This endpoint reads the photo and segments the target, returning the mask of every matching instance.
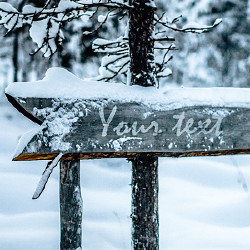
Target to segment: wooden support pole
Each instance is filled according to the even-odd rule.
[[[158,204],[158,158],[153,156],[149,156],[145,154],[141,154],[132,160],[132,239],[133,249],[159,250],[159,245],[158,243],[159,239],[159,227]]]
[[[80,160],[74,160],[70,161],[62,160],[60,163],[60,215],[61,233],[60,250],[70,250],[81,249],[82,243],[82,203],[80,181]]]

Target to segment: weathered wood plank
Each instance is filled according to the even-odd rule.
[[[147,105],[142,103],[99,100],[67,100],[32,98],[16,98],[15,102],[31,116],[43,123],[42,130],[33,137],[25,148],[16,156],[15,160],[51,159],[61,151],[69,156],[73,154],[78,154],[79,158],[129,157],[137,153],[154,153],[159,156],[181,156],[226,154],[249,153],[250,145],[250,109],[245,107],[212,107],[208,105],[202,106],[195,106],[173,109],[167,106]]]

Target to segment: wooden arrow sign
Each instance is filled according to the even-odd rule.
[[[14,160],[23,160],[54,159],[59,153],[63,153],[66,159],[76,158],[130,157],[138,153],[152,153],[158,156],[169,156],[176,157],[180,156],[237,154],[250,152],[250,89],[216,88],[205,89],[193,88],[168,90],[164,93],[154,88],[145,88],[137,86],[128,86],[121,84],[109,84],[101,82],[84,82],[63,69],[50,69],[42,81],[31,83],[15,83],[10,85],[6,91],[9,101],[22,113],[30,119],[41,125],[38,129],[25,135],[21,139],[15,155]]]
[[[211,155],[249,153],[250,145],[250,108],[198,106],[193,106],[176,109],[169,109],[165,107],[150,106],[142,103],[130,102],[121,102],[109,100],[56,99],[48,98],[14,98],[7,95],[12,104],[27,117],[41,125],[41,129],[34,134],[29,135],[28,143],[20,146],[14,160],[25,160],[52,159],[61,152],[68,155],[69,159],[73,154],[77,154],[81,159],[92,158],[115,157],[129,157],[137,153],[154,153],[159,156],[178,156]]]

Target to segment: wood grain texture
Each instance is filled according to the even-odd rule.
[[[213,155],[228,154],[249,153],[250,147],[250,108],[225,107],[195,106],[173,109],[166,106],[149,105],[133,102],[123,102],[103,100],[64,100],[33,98],[17,98],[15,100],[20,110],[24,110],[35,119],[44,124],[41,133],[35,135],[21,153],[15,160],[53,159],[61,151],[67,155],[78,154],[79,158],[129,157],[137,153],[153,153],[159,156],[174,156],[172,157],[199,155]],[[56,149],[53,145],[55,141],[60,142],[64,147]],[[54,126],[58,126],[57,118],[61,127],[58,131],[50,131]]]

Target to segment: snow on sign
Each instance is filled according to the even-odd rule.
[[[210,155],[250,153],[250,89],[220,88],[186,88],[170,89],[163,92],[152,87],[128,86],[117,83],[94,82],[81,80],[65,70],[57,68],[51,68],[43,80],[32,83],[13,83],[7,88],[6,94],[10,102],[24,115],[41,125],[39,129],[29,132],[21,138],[15,155],[14,160],[54,159],[61,152],[67,160],[76,157],[81,159],[111,157],[130,157],[137,153],[153,153],[159,156],[179,156]]]

